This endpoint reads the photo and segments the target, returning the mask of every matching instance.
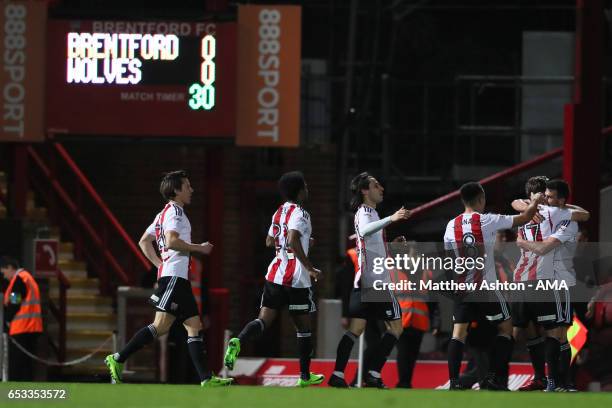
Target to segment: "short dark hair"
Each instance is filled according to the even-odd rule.
[[[465,205],[472,205],[476,203],[476,201],[480,195],[484,194],[484,190],[480,183],[476,182],[470,182],[463,184],[460,188],[460,193],[461,199]]]
[[[19,269],[20,266],[18,261],[14,258],[7,256],[2,256],[4,257],[0,257],[0,268],[4,268],[11,267],[15,269]]]
[[[299,192],[304,188],[306,184],[303,173],[299,171],[292,171],[284,174],[279,178],[278,185],[279,191],[281,195],[284,200],[288,200],[295,201],[298,197]]]
[[[160,192],[164,199],[169,200],[173,199],[176,195],[175,190],[181,190],[183,182],[183,179],[188,178],[187,173],[183,170],[179,170],[165,173],[161,181],[160,186]]]
[[[561,179],[554,179],[556,180],[551,180],[546,183],[546,187],[547,189],[556,191],[558,198],[563,198],[567,200],[570,194],[570,190],[569,186],[567,182]]]
[[[352,211],[356,211],[363,202],[363,195],[361,191],[369,188],[370,180],[372,176],[367,172],[363,172],[351,179],[350,187],[350,191],[352,195],[351,199],[350,204]]]
[[[528,199],[532,193],[544,193],[546,188],[546,184],[549,180],[549,178],[545,176],[535,176],[528,179],[525,185],[525,191]]]

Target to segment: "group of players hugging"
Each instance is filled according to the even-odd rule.
[[[587,221],[590,213],[577,206],[567,204],[570,187],[562,180],[551,180],[539,175],[526,182],[526,198],[511,202],[518,215],[485,214],[485,191],[478,182],[465,183],[459,190],[465,211],[448,222],[443,240],[445,251],[457,257],[465,257],[468,248],[477,248],[480,255],[485,255],[484,267],[455,276],[463,282],[498,281],[492,250],[498,231],[519,227],[517,243],[522,253],[513,272],[514,282],[526,282],[528,288],[510,299],[498,290],[453,292],[453,328],[448,350],[449,389],[454,390],[468,389],[460,380],[460,369],[470,325],[476,321],[484,321],[497,328],[497,334],[490,345],[488,374],[479,383],[480,389],[507,390],[509,365],[516,336],[525,337],[534,369],[534,378],[522,390],[569,391],[575,390],[569,378],[571,352],[566,334],[573,315],[569,289],[534,289],[538,281],[564,281],[569,288],[576,283],[572,262],[579,222]],[[161,182],[160,191],[167,203],[144,233],[139,243],[144,254],[158,269],[158,280],[155,291],[149,300],[156,309],[154,321],[137,332],[121,351],[105,358],[113,383],[121,383],[124,364],[129,356],[168,331],[175,319],[182,322],[188,333],[188,351],[203,387],[227,386],[234,379],[217,377],[207,366],[202,327],[188,277],[190,253],[210,254],[214,246],[207,242],[196,244],[191,241],[191,226],[183,208],[191,202],[193,189],[184,170],[166,173]],[[237,337],[229,339],[223,362],[229,370],[233,369],[243,344],[260,336],[283,309],[288,309],[296,330],[301,375],[295,386],[304,387],[324,383],[324,375],[311,372],[313,314],[316,310],[312,286],[323,274],[310,262],[309,249],[312,245],[312,227],[310,215],[303,207],[309,196],[308,186],[301,171],[282,174],[278,182],[279,191],[284,201],[273,214],[265,244],[276,252],[267,270],[258,317],[244,326]],[[368,297],[373,279],[373,254],[388,253],[384,230],[391,224],[409,219],[412,213],[403,207],[381,220],[376,207],[383,201],[384,187],[371,175],[365,172],[355,177],[350,184],[352,209],[355,213],[354,224],[357,247],[357,265],[348,307],[349,326],[338,344],[334,370],[327,382],[331,387],[346,388],[345,370],[356,339],[365,331],[367,321],[384,322],[385,330],[365,366],[362,386],[387,388],[381,378],[381,371],[402,333],[402,310],[394,292],[379,292],[374,302]]]

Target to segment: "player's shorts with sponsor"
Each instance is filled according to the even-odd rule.
[[[261,307],[266,307],[277,310],[284,308],[286,305],[291,314],[300,314],[313,313],[317,311],[313,298],[313,293],[312,288],[296,288],[289,286],[285,286],[267,281],[265,281],[261,302]]]
[[[348,317],[353,318],[357,318],[369,320],[371,319],[378,320],[391,321],[401,319],[401,308],[396,298],[391,292],[385,291],[374,291],[374,289],[368,289],[363,292],[361,288],[353,288],[350,296],[348,313]],[[367,297],[367,290],[374,296]],[[370,300],[364,302],[364,298]]]
[[[521,328],[526,328],[530,322],[541,326],[545,329],[552,329],[562,325],[571,323],[571,302],[569,302],[569,291],[549,289],[545,290],[536,290],[537,282],[533,282],[524,282],[528,285],[524,290],[512,292],[512,306],[513,326]]]
[[[510,305],[500,291],[497,290],[493,291],[479,291],[459,294],[455,296],[453,310],[453,323],[469,323],[483,319],[493,324],[499,324],[511,318],[511,310]]]
[[[157,281],[158,286],[154,293],[149,300],[157,310],[169,313],[182,320],[199,315],[198,308],[192,290],[191,284],[189,280],[175,276],[166,276],[161,278]]]

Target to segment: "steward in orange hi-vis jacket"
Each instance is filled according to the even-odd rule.
[[[5,309],[5,320],[8,325],[8,331],[11,338],[32,354],[35,354],[37,338],[43,329],[39,287],[32,275],[25,269],[20,268],[16,260],[6,257],[0,260],[0,270],[9,283],[3,299],[3,305]],[[33,360],[11,342],[9,356],[9,380],[14,381],[33,380]]]

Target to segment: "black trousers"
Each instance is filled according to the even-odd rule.
[[[25,354],[9,339],[9,381],[32,381],[34,378],[34,360]],[[40,333],[23,333],[11,336],[11,338],[18,342],[23,347],[32,354],[37,355],[36,349],[37,341]]]
[[[364,357],[364,361],[362,369],[362,378],[364,378],[367,373],[371,368],[376,351],[379,345],[383,330],[379,321],[374,319],[371,319],[366,321],[366,327],[364,333],[365,344]],[[352,385],[356,384],[358,375],[356,374],[351,383]],[[358,348],[358,338],[355,343],[354,349]]]
[[[486,348],[468,346],[467,351],[469,355],[468,362],[466,369],[460,374],[459,381],[460,384],[467,388],[471,388],[477,381],[479,384],[483,382],[489,373],[490,355],[490,350]]]
[[[411,327],[409,327],[404,329],[397,343],[397,364],[399,381],[397,387],[412,388],[412,378],[414,370],[419,354],[424,332]]]

